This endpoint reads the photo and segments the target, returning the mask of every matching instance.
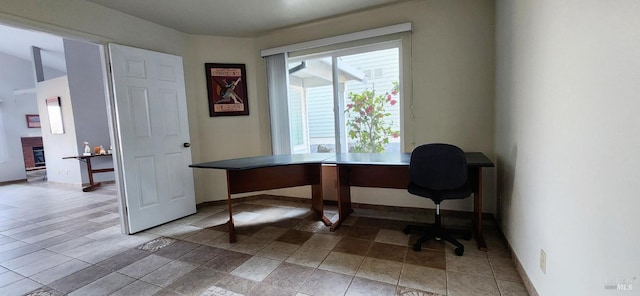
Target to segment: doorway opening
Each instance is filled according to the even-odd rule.
[[[84,40],[70,39],[44,32],[0,24],[0,37],[9,42],[0,43],[0,60],[5,74],[0,73],[0,153],[0,186],[15,186],[16,181],[28,181],[22,183],[27,189],[16,188],[10,197],[3,195],[0,189],[0,204],[5,199],[22,199],[28,197],[31,204],[39,206],[32,215],[42,214],[43,220],[48,215],[55,219],[73,221],[78,225],[94,228],[119,226],[122,231],[121,206],[116,172],[95,175],[97,181],[105,185],[90,193],[83,193],[81,187],[88,182],[88,171],[82,162],[62,158],[82,154],[83,142],[89,142],[93,146],[112,147],[112,133],[110,124],[109,93],[104,46]],[[52,115],[48,112],[45,100],[55,98],[60,102],[61,122],[64,128],[62,133],[53,133],[49,124]],[[96,198],[101,202],[81,220],[77,213],[65,212],[76,205],[79,212],[91,202],[82,199]],[[110,158],[103,157],[93,163],[95,169],[113,168],[114,164]],[[25,140],[37,139],[39,143],[33,143],[25,146]],[[28,120],[36,115],[38,119],[36,124]],[[6,200],[6,204],[12,204],[12,200]]]

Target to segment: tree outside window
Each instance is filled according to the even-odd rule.
[[[345,111],[347,119],[346,124],[348,131],[348,137],[355,141],[349,152],[356,152],[369,153],[373,152],[378,153],[385,151],[385,147],[389,142],[390,138],[399,138],[399,130],[392,130],[393,122],[389,118],[392,114],[386,111],[386,107],[395,105],[398,102],[397,97],[399,93],[399,83],[395,80],[391,89],[384,94],[377,94],[375,89],[367,89],[359,93],[349,92],[349,98],[351,103],[347,104]]]

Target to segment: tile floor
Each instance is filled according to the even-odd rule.
[[[309,204],[287,199],[264,198],[239,202],[234,208],[239,242],[229,245],[225,226],[219,226],[227,220],[225,205],[202,208],[194,215],[133,235],[120,234],[116,196],[113,186],[106,186],[92,193],[36,182],[0,186],[0,295],[326,295],[528,295],[494,222],[486,221],[485,234],[490,251],[483,252],[476,249],[474,240],[462,242],[466,245],[464,257],[455,256],[451,247],[439,242],[430,242],[419,252],[414,252],[409,245],[418,236],[402,234],[402,229],[406,224],[432,221],[432,214],[388,208],[384,210],[359,209],[335,232],[331,232],[319,222],[312,220]],[[469,224],[463,219],[449,218],[449,224]],[[336,213],[329,208],[328,215]]]

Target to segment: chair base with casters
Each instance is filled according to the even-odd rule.
[[[405,234],[416,232],[424,235],[419,238],[413,246],[413,251],[420,251],[424,242],[434,239],[439,241],[439,240],[443,239],[456,246],[455,251],[455,255],[462,256],[464,252],[464,246],[452,236],[455,235],[461,235],[465,240],[469,240],[471,237],[471,231],[462,229],[446,229],[442,227],[440,211],[440,204],[436,204],[436,210],[435,223],[429,226],[407,225],[404,229]]]

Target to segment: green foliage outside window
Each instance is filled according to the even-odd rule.
[[[395,80],[391,89],[383,95],[376,95],[375,89],[371,90],[367,89],[360,93],[349,92],[349,98],[352,102],[347,105],[345,112],[347,118],[346,123],[349,138],[355,141],[352,152],[384,152],[386,143],[387,145],[391,137],[395,138],[399,137],[399,131],[395,130],[391,128],[393,122],[385,120],[392,115],[384,109],[388,105],[395,105],[397,102],[396,98],[399,92],[399,83]]]

